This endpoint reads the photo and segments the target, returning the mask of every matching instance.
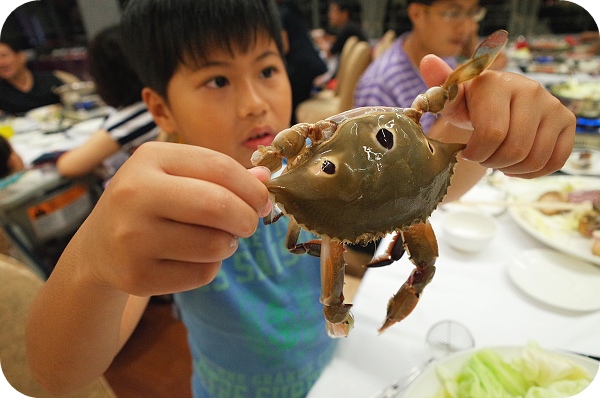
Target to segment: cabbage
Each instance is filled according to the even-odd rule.
[[[534,343],[529,343],[522,351],[520,356],[509,362],[503,359],[501,355],[491,349],[483,349],[476,352],[468,359],[460,372],[456,375],[442,365],[438,365],[436,372],[443,388],[432,398],[560,398],[573,396],[585,389],[591,383],[591,377],[585,369],[565,357],[544,350]]]

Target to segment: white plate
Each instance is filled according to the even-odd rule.
[[[563,172],[573,175],[585,175],[600,176],[600,151],[593,149],[575,148],[565,164],[561,170]],[[590,159],[590,167],[585,169],[577,168],[576,166],[576,162],[582,152],[588,152],[591,154]]]
[[[577,231],[577,213],[573,212],[556,215],[544,215],[536,208],[525,206],[510,206],[509,213],[514,221],[529,234],[543,243],[557,250],[600,266],[600,256],[593,255],[591,250],[593,242],[591,238],[586,238]],[[505,186],[512,198],[516,201],[528,202],[537,200],[542,193],[557,190],[566,192],[570,190],[589,190],[600,189],[600,179],[595,177],[575,176],[549,176],[530,180],[512,179]]]
[[[508,272],[511,279],[522,291],[535,299],[558,308],[574,311],[594,311],[600,309],[600,269],[586,262],[578,260],[564,254],[547,249],[530,249],[522,252],[512,259],[508,267]]]
[[[430,397],[437,393],[442,387],[439,379],[436,373],[436,366],[441,364],[454,374],[459,373],[464,365],[473,354],[482,348],[476,348],[471,350],[463,351],[453,354],[428,367],[405,391],[403,398],[419,398]],[[598,370],[599,362],[583,356],[573,354],[553,352],[573,361],[587,370],[593,379]],[[519,356],[523,347],[511,346],[489,347],[501,355],[506,360],[510,360]]]

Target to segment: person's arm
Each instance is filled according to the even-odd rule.
[[[80,146],[61,155],[58,159],[56,165],[60,174],[67,177],[76,177],[88,174],[101,165],[104,160],[110,156],[118,152],[120,148],[119,144],[112,138],[106,130],[99,130],[90,136],[89,140]]]
[[[508,175],[526,178],[533,178],[549,174],[561,168],[571,154],[574,143],[576,121],[575,116],[539,83],[518,74],[487,70],[475,79],[461,85],[456,99],[447,104],[441,114],[454,125],[472,132],[468,138],[466,148],[461,152],[461,156],[484,167],[497,169]],[[439,57],[428,55],[421,62],[420,66],[422,75],[429,86],[441,85],[452,71]]]
[[[246,169],[230,157],[203,148],[181,144],[150,142],[141,145],[115,175],[93,210],[68,245],[32,306],[26,330],[26,345],[29,365],[39,384],[53,394],[67,393],[85,385],[104,373],[139,319],[146,297],[188,290],[207,284],[217,275],[222,260],[232,255],[238,247],[238,237],[248,237],[255,232],[259,218],[270,213],[271,205],[264,182],[271,176],[266,168]],[[130,305],[137,307],[127,314]]]

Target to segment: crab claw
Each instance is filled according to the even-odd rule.
[[[411,313],[417,304],[424,289],[431,281],[435,273],[435,262],[438,256],[438,250],[437,241],[433,230],[429,222],[414,225],[402,231],[402,238],[404,245],[410,256],[410,260],[415,266],[415,268],[407,280],[393,297],[389,300],[386,317],[383,325],[379,330],[380,334],[392,325],[402,320]]]
[[[340,305],[330,306],[324,306],[324,312],[326,324],[326,330],[329,336],[334,338],[347,337],[350,331],[354,326],[354,318],[350,311],[352,304],[341,304]]]

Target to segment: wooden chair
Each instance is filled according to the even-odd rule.
[[[26,317],[37,293],[44,283],[32,270],[22,263],[10,257],[0,254],[0,357],[3,373],[10,384],[18,391],[28,396],[39,398],[50,398],[49,394],[45,393],[34,380],[29,371],[26,359],[24,339]],[[116,398],[116,396],[102,376],[84,389],[65,396],[71,398]]]
[[[301,103],[296,110],[296,116],[299,123],[313,123],[352,108],[354,100],[353,98],[355,89],[359,79],[362,74],[371,62],[371,47],[367,42],[359,41],[350,46],[346,55],[342,54],[337,76],[337,86],[331,92],[313,97]]]
[[[389,48],[396,38],[396,32],[392,29],[386,31],[377,43],[374,48],[373,53],[373,59],[377,58],[382,54]]]

